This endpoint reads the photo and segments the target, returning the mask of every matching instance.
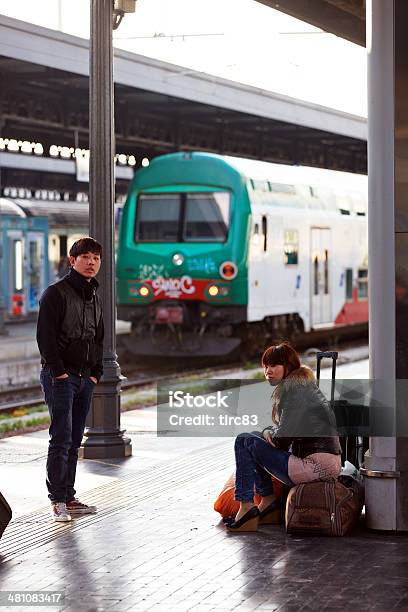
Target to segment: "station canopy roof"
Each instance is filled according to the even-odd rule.
[[[135,156],[139,167],[142,158],[180,150],[199,150],[282,163],[307,165],[356,172],[366,172],[366,120],[360,117],[216,77],[124,51],[115,50],[115,107],[116,153]],[[0,80],[2,84],[0,114],[1,138],[42,142],[46,154],[52,144],[72,148],[88,148],[89,102],[89,48],[86,40],[9,18],[0,15]],[[5,178],[10,185],[24,182],[22,172],[8,168]],[[54,177],[56,184],[60,184],[63,177]]]
[[[366,34],[365,30],[366,0],[256,0],[262,3],[322,29],[326,31],[337,35],[361,46],[365,46]]]

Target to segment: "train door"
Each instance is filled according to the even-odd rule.
[[[313,327],[331,322],[330,274],[330,229],[324,228],[311,228],[311,323]]]
[[[9,261],[8,270],[8,293],[9,297],[8,308],[9,315],[16,317],[25,315],[26,309],[24,290],[24,238],[23,231],[19,230],[7,230],[7,249]]]
[[[249,266],[248,270],[249,292],[248,317],[250,321],[262,319],[265,315],[265,308],[267,301],[267,292],[270,291],[270,282],[268,282],[268,268],[265,264],[265,259],[267,254],[268,242],[268,221],[266,215],[258,216],[252,216],[252,227],[249,254]]]
[[[38,232],[28,232],[27,237],[27,272],[26,297],[27,309],[28,313],[38,311],[39,307],[39,299],[45,288],[44,236],[45,234]]]

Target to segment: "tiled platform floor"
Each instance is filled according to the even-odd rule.
[[[47,437],[42,433],[8,442],[8,462],[0,465],[0,481],[15,480],[9,491],[15,509],[23,499],[26,511],[16,511],[17,517],[0,542],[3,561],[0,565],[0,590],[63,590],[65,603],[53,608],[8,608],[15,610],[145,611],[276,610],[343,610],[352,607],[357,610],[408,610],[408,536],[385,535],[359,531],[355,536],[344,538],[295,538],[287,536],[281,526],[263,527],[258,533],[242,535],[227,533],[212,508],[214,498],[231,470],[233,462],[232,439],[180,439],[156,438],[146,425],[150,418],[153,426],[153,411],[139,411],[124,415],[124,425],[136,432],[138,419],[144,417],[145,432],[132,434],[134,454],[129,461],[81,462],[78,486],[85,501],[97,501],[100,511],[97,515],[78,519],[69,525],[50,524],[44,500],[44,458]],[[17,462],[13,463],[12,446],[24,449],[24,439],[27,450],[26,469],[30,476],[24,487],[23,450],[16,454]]]

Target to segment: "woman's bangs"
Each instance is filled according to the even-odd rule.
[[[269,366],[284,365],[284,356],[281,347],[269,347],[265,352],[262,357],[262,364],[264,367]]]

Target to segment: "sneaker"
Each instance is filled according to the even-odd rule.
[[[55,522],[67,522],[71,521],[71,517],[67,510],[66,504],[63,502],[51,502],[51,516]]]
[[[68,510],[71,514],[83,515],[88,514],[93,514],[97,512],[97,507],[95,506],[85,504],[80,502],[78,499],[75,498],[69,502],[67,502],[66,506]]]

